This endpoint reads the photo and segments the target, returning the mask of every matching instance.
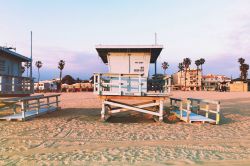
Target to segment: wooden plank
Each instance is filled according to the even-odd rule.
[[[100,99],[109,100],[118,100],[116,99],[121,100],[119,99],[124,100],[165,100],[169,97],[167,96],[114,96],[106,95],[104,96],[99,96]]]
[[[140,112],[149,114],[159,116],[161,115],[159,113],[150,111],[143,109],[131,106],[126,105],[113,102],[108,101],[104,101],[105,104],[107,104],[119,107],[128,109]]]

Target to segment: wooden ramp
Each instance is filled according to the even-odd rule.
[[[196,114],[192,112],[191,112],[189,116],[189,121],[190,123],[195,122],[203,122],[203,123],[207,122],[212,123],[216,123],[216,121],[214,120],[201,115]],[[179,110],[172,110],[172,111],[176,116],[182,120],[187,122],[188,121],[188,117],[186,112],[184,111],[182,111],[182,117],[181,115],[181,111]]]
[[[173,113],[179,118],[184,121],[189,123],[196,122],[201,122],[205,123],[206,122],[215,124],[219,124],[220,118],[220,101],[216,101],[204,99],[199,99],[189,98],[182,100],[184,99],[174,98],[170,98],[171,112]],[[214,114],[214,116],[210,116],[210,114]],[[184,103],[186,106],[186,108],[184,108]],[[213,105],[213,107],[210,107],[210,105]],[[212,109],[212,108],[216,108],[217,109]],[[205,115],[202,114],[206,113],[205,114]]]
[[[48,108],[42,108],[38,111],[39,110],[33,110],[25,112],[25,114],[23,114],[23,112],[10,115],[2,117],[0,117],[0,120],[5,120],[10,121],[12,120],[23,121],[33,118],[37,116],[39,116],[43,114],[47,114],[46,113],[55,111],[58,109],[55,107],[52,107]]]
[[[35,117],[46,113],[55,111],[59,109],[60,109],[59,104],[59,98],[60,94],[54,94],[56,95],[51,95],[47,96],[41,95],[27,97],[19,98],[14,98],[2,100],[3,101],[0,102],[5,104],[0,110],[3,111],[8,110],[12,110],[13,114],[11,115],[0,117],[0,120],[4,120],[11,121],[11,120],[24,121]],[[18,106],[19,108],[21,105],[21,110],[19,113],[17,110]],[[11,103],[11,105],[6,105],[6,102],[7,103]]]

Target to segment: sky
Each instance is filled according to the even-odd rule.
[[[191,58],[192,62],[192,67],[195,68],[194,61],[200,58],[205,58],[206,62],[203,66],[204,74],[212,73],[225,75],[235,78],[239,76],[239,65],[237,61],[239,57],[245,58],[247,63],[250,63],[250,0],[156,0],[66,0],[0,0],[0,46],[12,46],[17,48],[17,52],[30,58],[30,32],[32,29],[33,35],[33,61],[39,60],[43,62],[43,66],[41,69],[41,80],[51,79],[59,76],[59,71],[57,67],[58,61],[62,59],[66,61],[65,69],[63,71],[63,75],[69,74],[82,79],[88,79],[95,72],[107,72],[107,66],[103,64],[95,49],[95,45],[102,44],[110,44],[114,45],[118,44],[134,44],[138,45],[143,44],[154,44],[154,33],[157,32],[157,43],[163,45],[164,49],[159,57],[157,67],[159,72],[163,72],[161,68],[161,62],[166,61],[171,65],[166,73],[171,74],[177,71],[178,63],[182,62],[185,57]],[[37,70],[34,66],[34,77],[37,77]],[[151,66],[151,72],[153,72],[153,66]]]

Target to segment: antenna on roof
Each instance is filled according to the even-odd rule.
[[[155,31],[155,45],[157,45],[157,33]]]

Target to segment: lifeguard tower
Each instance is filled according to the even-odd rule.
[[[127,111],[135,111],[153,115],[157,117],[159,121],[163,121],[163,101],[169,97],[169,91],[158,93],[148,92],[147,87],[147,82],[149,74],[149,69],[150,63],[155,63],[161,52],[164,46],[161,45],[97,45],[96,48],[98,54],[104,63],[108,65],[109,71],[108,73],[94,73],[94,93],[98,95],[102,101],[102,107],[101,116],[102,120],[105,120],[113,114],[115,113]],[[131,100],[140,102],[136,104],[130,104]],[[120,100],[125,100],[124,102],[120,102]],[[144,101],[143,103],[140,101]]]

